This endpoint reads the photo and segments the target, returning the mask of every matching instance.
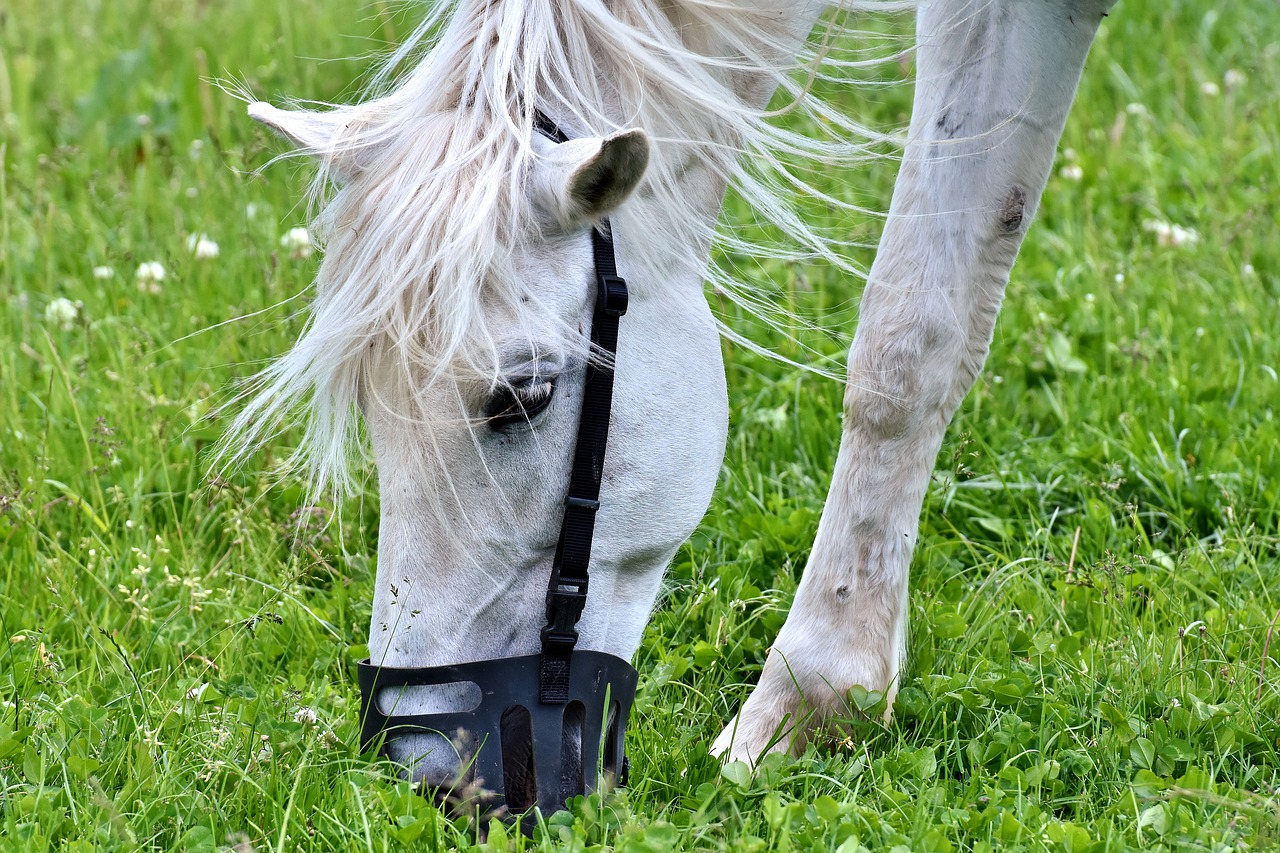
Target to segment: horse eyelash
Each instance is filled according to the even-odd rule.
[[[490,429],[500,429],[507,426],[531,420],[549,404],[554,392],[554,380],[548,380],[526,385],[501,385],[486,407],[485,418]]]

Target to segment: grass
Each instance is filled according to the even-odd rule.
[[[299,332],[301,292],[317,263],[282,250],[279,236],[302,221],[303,171],[286,164],[255,173],[279,148],[202,77],[236,74],[257,94],[342,98],[369,65],[359,58],[409,30],[413,14],[328,0],[119,3],[17,0],[0,15],[0,834],[10,850],[401,849],[481,846],[485,849],[1055,851],[1274,849],[1280,842],[1280,671],[1272,632],[1280,606],[1280,434],[1276,419],[1280,282],[1276,163],[1280,156],[1280,20],[1262,4],[1124,0],[1105,25],[1063,143],[1081,179],[1055,176],[1014,276],[987,370],[957,416],[937,465],[912,573],[910,662],[891,725],[857,724],[850,740],[760,768],[720,767],[705,748],[744,696],[787,609],[820,512],[840,419],[838,385],[726,345],[734,422],[721,488],[703,526],[679,555],[637,660],[642,676],[630,745],[633,787],[554,818],[536,843],[444,818],[382,764],[355,752],[358,695],[353,672],[367,633],[377,535],[375,489],[343,509],[302,507],[302,484],[263,475],[292,442],[283,434],[249,471],[211,482],[202,452],[223,428],[217,402]],[[836,329],[801,336],[816,351],[837,357],[846,345],[857,284],[827,270],[726,259]],[[886,200],[893,168],[875,163],[853,176],[825,176],[832,193]],[[910,103],[904,87],[854,94],[874,122],[895,123]],[[1195,245],[1163,246],[1149,219],[1197,229]],[[168,271],[153,293],[138,290],[133,270],[155,259]],[[203,232],[222,248],[216,260],[194,259],[185,241]],[[875,237],[871,219],[844,224],[857,239]],[[787,354],[793,344],[759,328],[752,333]]]

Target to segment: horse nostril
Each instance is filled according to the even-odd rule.
[[[520,814],[532,807],[537,802],[537,780],[534,760],[532,722],[530,712],[522,706],[513,706],[503,713],[500,723],[500,747],[502,756],[503,782],[508,813]]]
[[[564,802],[585,792],[584,777],[584,754],[585,750],[584,735],[585,707],[582,702],[574,701],[566,706],[562,720],[561,759],[559,801]]]

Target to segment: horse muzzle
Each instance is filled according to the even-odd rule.
[[[626,660],[601,652],[575,649],[569,658],[565,686],[550,699],[541,688],[544,665],[542,654],[425,668],[383,668],[365,660],[357,666],[362,699],[361,747],[367,751],[381,740],[383,748],[396,738],[411,734],[441,735],[456,747],[463,767],[452,783],[457,789],[479,792],[490,812],[508,819],[518,818],[522,829],[530,833],[535,823],[530,810],[535,806],[545,815],[564,809],[567,799],[626,782],[625,730],[636,691],[637,672]],[[380,697],[401,695],[400,688],[456,684],[469,683],[479,687],[481,700],[472,709],[426,714],[383,713]]]

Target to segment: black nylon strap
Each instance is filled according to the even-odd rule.
[[[561,531],[547,595],[547,624],[543,629],[539,700],[547,704],[568,702],[569,662],[578,638],[576,625],[585,606],[589,580],[589,566],[610,420],[619,320],[627,308],[628,294],[625,280],[618,276],[613,242],[607,219],[592,235],[597,291],[591,333],[592,355],[587,367],[580,421]]]
[[[545,137],[559,144],[568,141],[568,136],[550,119],[541,112],[536,112],[534,118],[534,128]]]
[[[610,420],[619,319],[627,310],[628,294],[625,280],[618,276],[610,222],[606,219],[592,231],[593,258],[597,289],[591,332],[591,354],[586,370],[582,408],[565,505],[565,511],[546,598],[547,622],[541,633],[539,693],[542,703],[563,704],[569,700],[570,660],[578,638],[577,625],[585,606],[589,580],[589,566]],[[547,116],[538,111],[534,117],[534,129],[556,143],[568,142],[568,136]]]

